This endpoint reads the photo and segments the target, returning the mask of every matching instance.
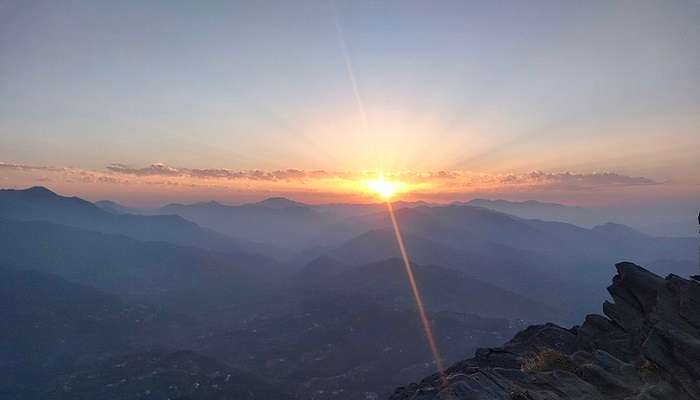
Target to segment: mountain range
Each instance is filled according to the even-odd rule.
[[[695,270],[696,242],[693,238],[658,238],[644,234],[622,225],[609,223],[589,229],[564,223],[525,219],[478,207],[449,205],[451,206],[421,206],[396,210],[409,257],[420,264],[435,264],[462,271],[473,278],[487,282],[537,301],[570,311],[569,321],[573,321],[585,314],[597,311],[605,294],[602,288],[610,273],[609,265],[622,258],[641,263],[660,273],[692,274]],[[352,238],[337,245],[319,248],[304,254],[309,259],[325,254],[349,264],[361,264],[399,256],[390,220],[384,212],[346,219],[343,232]]]
[[[499,199],[473,199],[466,202],[454,202],[453,205],[464,205],[485,208],[516,216],[527,219],[537,219],[551,221],[563,222],[585,227],[590,227],[607,222],[606,218],[602,212],[593,209],[574,206],[563,205],[558,203],[544,202],[533,200],[522,201],[518,202]]]
[[[34,187],[24,190],[0,190],[0,218],[27,221],[45,221],[105,233],[122,235],[145,241],[160,241],[221,251],[241,251],[240,246],[233,239],[209,229],[203,228],[181,217],[174,215],[151,215],[117,214],[107,211],[85,200],[75,197],[63,197],[43,187]]]
[[[136,210],[111,202],[92,203],[79,198],[61,196],[44,188],[0,190],[0,316],[5,323],[0,350],[0,398],[135,398],[149,391],[152,398],[280,398],[344,400],[385,397],[396,387],[430,374],[435,368],[415,311],[415,304],[385,204],[348,204],[308,205],[279,197],[236,207],[213,202],[167,206],[158,210]],[[689,238],[656,238],[620,224],[606,223],[587,228],[566,223],[524,218],[474,205],[395,204],[395,212],[438,345],[448,363],[456,362],[479,347],[498,345],[527,324],[551,321],[567,325],[600,308],[612,263],[623,257],[644,265],[657,273],[687,275],[694,272],[695,242]]]
[[[269,258],[230,248],[222,251],[193,243],[182,245],[181,236],[143,236],[142,226],[160,224],[161,218],[105,211],[81,199],[64,197],[42,189],[0,192],[0,266],[5,272],[1,293],[6,331],[0,392],[12,398],[130,398],[149,389],[154,396],[230,396],[234,393],[249,393],[250,398],[268,398],[266,393],[289,393],[300,398],[327,393],[319,398],[352,398],[365,393],[387,394],[395,385],[430,371],[430,352],[422,345],[422,335],[395,259],[383,265],[360,267],[342,276],[329,273],[326,281],[306,281]],[[471,351],[478,346],[497,344],[519,324],[503,319],[460,312],[431,296],[438,341],[457,355]],[[475,280],[464,287],[454,284],[454,300],[469,290],[496,291],[533,318],[553,310]],[[391,286],[395,297],[378,297],[374,289],[344,285],[326,291],[324,284],[352,283],[349,277],[359,274]],[[456,271],[431,273],[421,267],[419,273],[426,276],[426,288],[445,286],[454,277],[470,282]],[[390,379],[380,376],[389,365],[402,365],[402,371]],[[209,390],[196,393],[175,383],[209,385]],[[186,221],[187,232],[209,232],[195,224]],[[145,381],[141,374],[157,372]],[[466,334],[469,340],[454,340]]]

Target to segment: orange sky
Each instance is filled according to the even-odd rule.
[[[66,195],[78,195],[92,200],[111,199],[134,205],[156,205],[171,201],[186,202],[215,200],[232,204],[257,200],[273,196],[284,196],[310,203],[351,202],[377,202],[377,196],[367,187],[367,181],[378,178],[379,172],[371,171],[360,172],[288,169],[275,171],[177,168],[160,164],[138,167],[115,164],[99,169],[0,163],[0,177],[3,187],[22,188],[41,184]],[[527,200],[532,199],[555,201],[576,205],[601,206],[620,203],[633,199],[653,201],[669,201],[697,197],[700,192],[700,184],[686,181],[660,181],[638,176],[629,176],[611,172],[574,173],[533,171],[526,173],[501,174],[460,171],[446,171],[424,172],[403,171],[399,172],[381,172],[387,181],[400,182],[402,186],[395,198],[405,200],[421,200],[439,203],[481,197]]]

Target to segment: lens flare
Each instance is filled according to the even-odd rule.
[[[386,203],[402,259],[404,266],[415,301],[422,327],[433,357],[441,380],[443,385],[447,383],[442,360],[440,356],[428,318],[417,286],[410,261],[407,254],[398,223],[391,202],[387,201]]]
[[[380,175],[377,179],[364,181],[368,190],[376,194],[383,199],[388,200],[393,197],[398,193],[404,190],[407,186],[405,183],[396,181],[389,181],[385,180],[383,175]]]

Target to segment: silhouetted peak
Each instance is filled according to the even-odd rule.
[[[111,206],[109,207],[122,206],[118,203],[110,200],[98,200],[100,201],[96,201],[93,203],[99,206]]]
[[[68,197],[62,196],[42,186],[37,186],[22,190],[16,190],[12,189],[0,190],[0,200],[4,206],[0,208],[0,213],[8,213],[12,214],[12,218],[22,219],[27,217],[27,215],[32,214],[31,218],[34,219],[41,217],[46,217],[46,213],[65,212],[68,210],[92,213],[96,210],[101,211],[97,206],[92,203],[77,197]]]
[[[127,206],[111,200],[102,200],[98,201],[95,201],[94,204],[101,209],[111,213],[122,214],[141,214],[141,210]]]
[[[626,225],[610,222],[604,224],[598,225],[592,228],[594,231],[603,232],[609,234],[628,235],[643,236],[644,234]]]
[[[192,205],[195,205],[193,206],[210,207],[220,207],[224,206],[224,205],[214,200],[210,200],[212,201],[198,202]]]
[[[255,205],[262,206],[270,208],[279,208],[300,207],[307,207],[304,203],[297,202],[284,197],[271,197],[262,201],[255,203]]]
[[[51,197],[58,196],[56,193],[43,186],[35,186],[21,191],[27,194],[31,194],[33,196],[42,196]]]
[[[568,207],[558,203],[544,202],[536,200],[514,201],[499,199],[492,199],[476,198],[465,203],[457,202],[457,204],[460,204],[476,206],[488,208],[498,206],[504,207],[508,206],[515,207],[523,206],[532,207],[563,208]]]
[[[174,208],[185,207],[185,205],[181,203],[170,203],[165,205],[160,208],[162,210],[166,210],[170,208]]]
[[[99,201],[95,201],[93,204],[103,210],[113,213],[120,214],[125,212],[127,208],[111,200],[101,200]]]

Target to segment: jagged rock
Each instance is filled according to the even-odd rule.
[[[584,400],[607,399],[634,400],[700,400],[700,282],[670,275],[664,279],[632,263],[623,262],[616,265],[617,274],[608,290],[614,301],[604,303],[603,311],[605,315],[588,315],[581,326],[567,329],[551,324],[531,326],[519,333],[503,347],[477,350],[474,358],[459,362],[446,370],[444,381],[439,375],[433,375],[418,383],[397,389],[389,400],[503,400]],[[558,358],[548,364],[547,360],[531,363],[544,349]]]

